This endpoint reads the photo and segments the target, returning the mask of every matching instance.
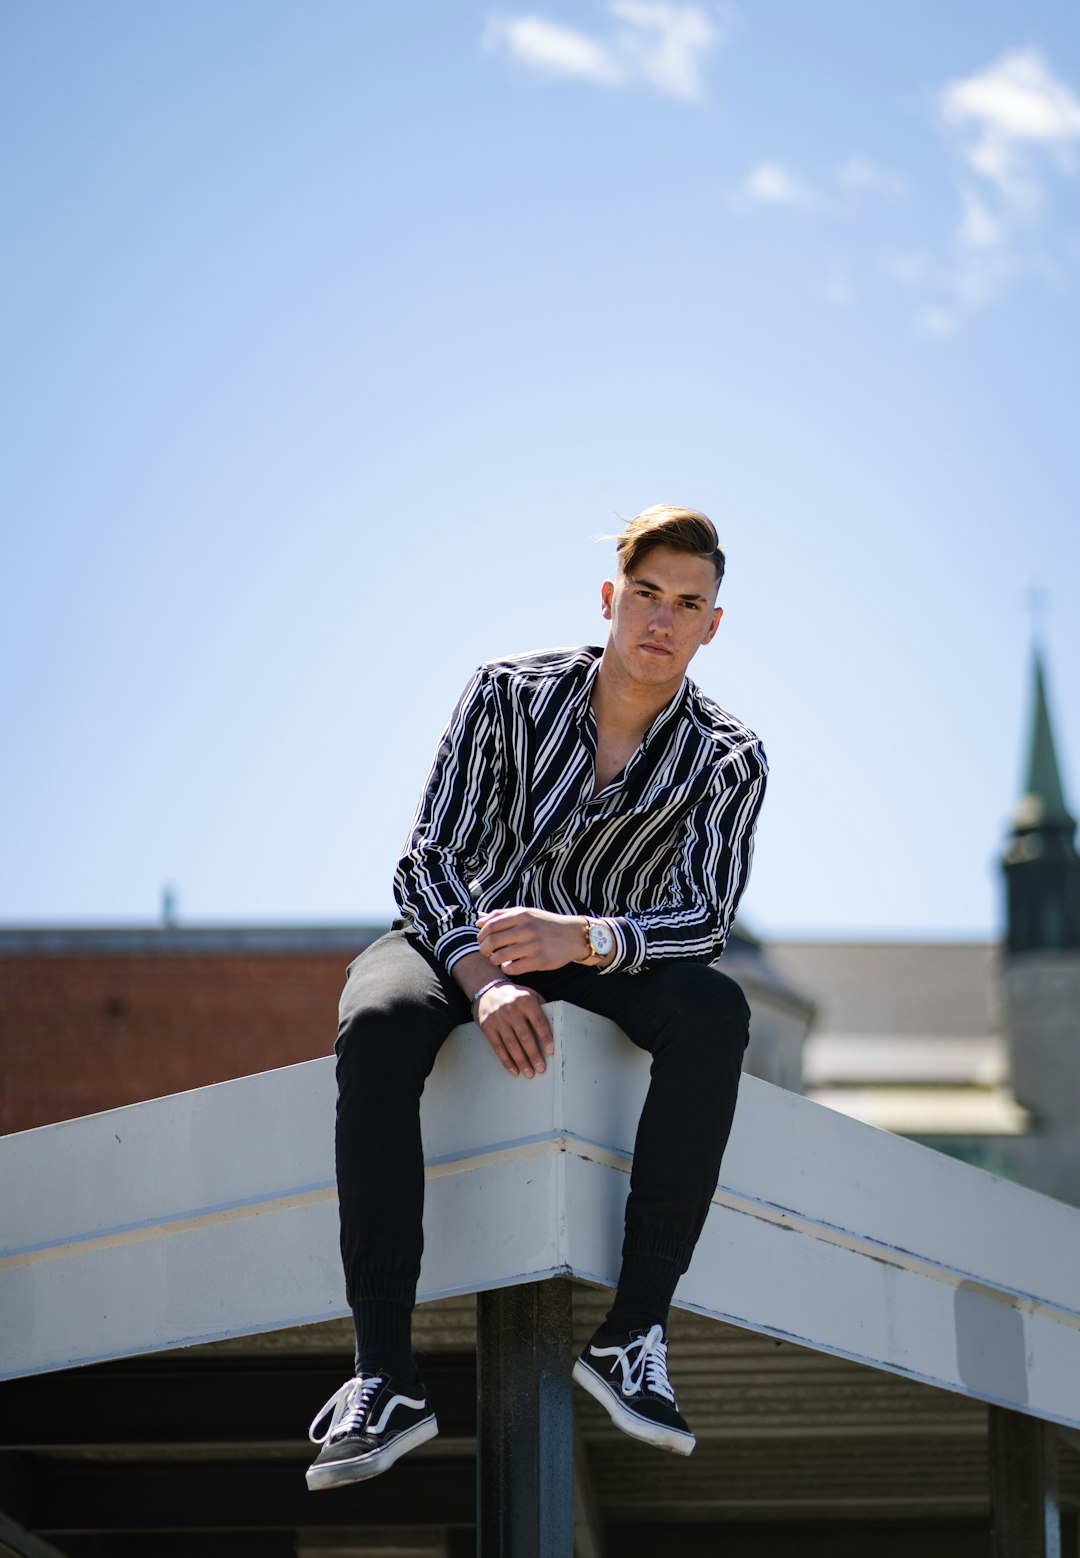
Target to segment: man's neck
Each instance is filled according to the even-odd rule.
[[[628,735],[634,734],[640,741],[660,711],[678,694],[683,682],[682,675],[670,683],[646,685],[634,681],[620,668],[607,645],[603,652],[594,685],[591,703],[598,727]]]

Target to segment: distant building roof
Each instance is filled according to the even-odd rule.
[[[209,954],[288,954],[345,952],[350,958],[387,929],[387,925],[357,925],[216,925],[69,926],[57,925],[0,927],[0,957],[51,956],[73,956]]]
[[[768,943],[768,955],[784,979],[814,1002],[817,1010],[816,1038],[853,1037],[879,1040],[925,1038],[990,1039],[1001,1032],[996,986],[998,944],[990,942],[924,942],[778,941]]]
[[[818,1102],[885,1129],[921,1138],[1013,1135],[1026,1129],[1028,1121],[1007,1086],[1008,1064],[999,1006],[997,945],[989,942],[814,942],[780,941],[769,944],[769,957],[783,978],[813,1001],[818,1016],[802,1051],[805,1092]]]

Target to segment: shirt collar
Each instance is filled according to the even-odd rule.
[[[602,650],[594,646],[589,646],[590,651],[594,657],[586,667],[580,686],[573,703],[573,712],[579,726],[585,725],[591,714],[591,699],[602,656]]]
[[[690,684],[688,678],[684,675],[680,689],[667,704],[658,713],[645,733],[642,742],[642,747],[647,749],[668,724],[681,714],[687,702]]]

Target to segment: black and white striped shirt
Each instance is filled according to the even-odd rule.
[[[602,650],[589,646],[523,655],[482,665],[465,690],[441,739],[394,884],[400,910],[447,969],[477,947],[477,914],[516,905],[608,919],[616,936],[616,955],[603,971],[635,972],[665,958],[715,959],[723,946],[750,871],[753,833],[764,792],[767,766],[758,736],[702,694],[690,680],[656,717],[624,770],[594,796],[597,730],[590,702]]]

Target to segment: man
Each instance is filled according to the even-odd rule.
[[[611,1018],[654,1059],[636,1140],[619,1281],[611,1311],[575,1365],[574,1376],[632,1436],[685,1455],[695,1447],[667,1374],[665,1330],[670,1302],[704,1223],[733,1116],[750,1014],[740,989],[715,967],[748,876],[767,767],[759,739],[685,678],[689,661],[717,632],[724,557],[711,521],[695,511],[660,505],[635,517],[618,539],[618,574],[601,586],[602,615],[611,624],[605,646],[531,654],[481,666],[465,691],[441,740],[394,885],[403,920],[351,964],[339,1011],[337,1153],[342,1255],[356,1334],[355,1371],[310,1427],[320,1451],[306,1478],[313,1491],[373,1476],[438,1431],[411,1353],[410,1329],[422,1248],[423,1166],[418,1107],[424,1081],[448,1032],[472,1017],[508,1074],[528,1080],[542,1074],[555,1046],[542,1003],[563,999]]]

